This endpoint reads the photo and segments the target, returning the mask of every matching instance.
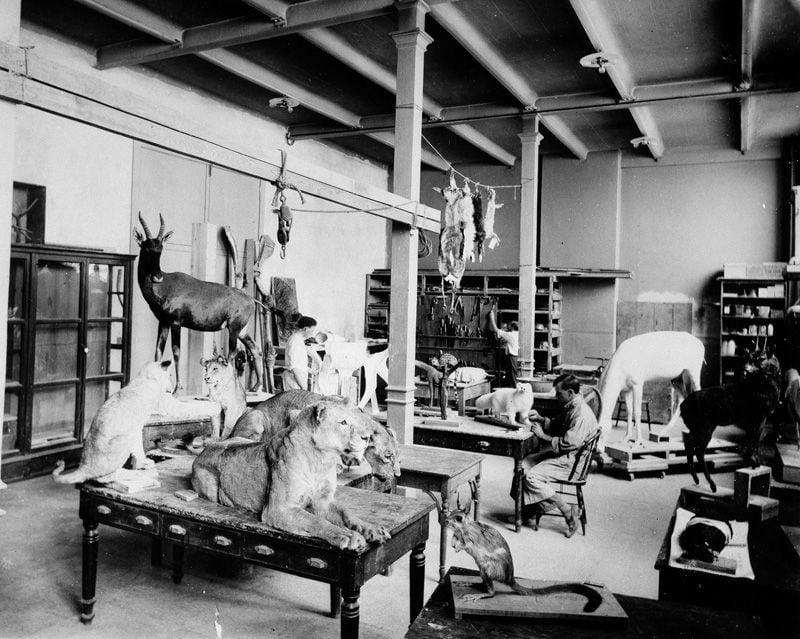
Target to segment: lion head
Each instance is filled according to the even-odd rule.
[[[353,409],[339,402],[322,401],[300,411],[290,411],[290,421],[293,427],[299,424],[308,425],[312,431],[312,440],[315,446],[322,451],[329,452],[342,456],[347,456],[359,461],[362,459],[371,439],[373,427],[366,421],[358,418]]]
[[[384,481],[392,476],[400,476],[401,472],[398,441],[393,430],[389,427],[370,419],[374,424],[370,444],[365,452],[364,457],[371,466],[372,474],[379,479]]]
[[[235,376],[235,368],[222,354],[208,359],[201,358],[200,363],[203,369],[203,379],[208,388],[212,395],[216,389],[225,387]]]

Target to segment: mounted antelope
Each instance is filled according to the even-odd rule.
[[[153,237],[140,212],[138,217],[145,235],[135,228],[134,235],[140,247],[137,277],[142,294],[158,321],[159,328],[154,359],[159,360],[165,348],[168,331],[171,335],[171,344],[176,374],[176,390],[180,387],[178,368],[180,353],[181,327],[207,332],[228,328],[228,357],[232,360],[236,353],[237,340],[241,340],[250,354],[258,359],[259,355],[254,339],[245,333],[246,326],[255,311],[255,301],[242,291],[217,283],[200,280],[182,272],[167,273],[161,270],[160,259],[164,243],[172,235],[172,231],[164,233],[165,223],[160,213],[160,227],[157,236]],[[261,387],[260,364],[254,367],[257,376],[256,389]]]
[[[610,429],[612,416],[620,392],[624,393],[627,412],[627,428],[626,439],[641,444],[641,408],[644,382],[670,380],[673,393],[673,413],[676,404],[693,392],[700,389],[700,374],[704,359],[704,347],[701,341],[687,332],[673,331],[657,331],[634,336],[622,342],[613,354],[602,374],[598,386],[602,402],[602,410],[599,421],[603,439]],[[680,398],[675,401],[675,392]],[[636,430],[633,434],[634,423]]]

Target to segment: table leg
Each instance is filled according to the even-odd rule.
[[[442,503],[441,510],[439,514],[440,536],[439,579],[440,583],[444,581],[446,570],[447,536],[446,518],[449,511],[449,496],[446,490],[441,493]],[[424,564],[424,556],[423,561]]]
[[[425,542],[423,542],[413,548],[410,557],[410,571],[409,575],[410,585],[410,623],[414,623],[413,622],[423,607],[424,599],[425,559]]]
[[[334,618],[338,617],[341,612],[341,603],[342,595],[341,588],[336,584],[330,584],[330,616]]]
[[[523,490],[523,466],[521,458],[515,458],[514,479],[517,485],[517,490],[515,500],[515,532],[519,532],[522,527],[522,512]]]
[[[159,537],[154,537],[151,541],[151,565],[155,567],[161,566],[162,560],[162,541]]]
[[[357,639],[359,632],[360,604],[359,606],[360,586],[342,588],[342,600],[340,628],[341,639]]]
[[[184,563],[184,546],[174,542],[172,552],[172,575],[173,583],[180,584],[184,573],[183,569]]]
[[[479,521],[479,514],[480,492],[480,475],[479,475],[469,482],[470,487],[474,504],[474,521]]]
[[[97,521],[84,519],[84,530],[82,544],[82,576],[81,621],[85,624],[91,623],[94,617],[94,605],[95,601],[99,538]]]

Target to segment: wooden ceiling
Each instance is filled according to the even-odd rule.
[[[655,160],[693,150],[753,153],[776,148],[785,138],[800,134],[800,0],[431,0],[425,29],[433,39],[425,55],[424,92],[424,164],[444,170],[441,154],[450,164],[483,163],[513,165],[519,157],[522,118],[533,112],[542,115],[542,153],[584,158],[591,152],[622,150],[626,155]],[[319,138],[390,166],[392,159],[396,48],[390,34],[398,28],[393,0],[22,0],[23,24],[52,31],[68,40],[94,50],[99,68],[142,65],[285,125],[292,139]],[[298,102],[290,111],[269,101],[285,96]],[[580,65],[580,59],[590,55],[605,70]]]

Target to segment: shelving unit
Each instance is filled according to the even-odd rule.
[[[487,329],[487,316],[494,302],[497,306],[497,323],[501,328],[513,321],[519,321],[519,277],[517,271],[485,271],[475,274],[465,274],[453,305],[450,293],[442,294],[442,280],[438,271],[420,271],[418,275],[416,360],[427,361],[441,350],[449,351],[472,366],[481,367],[496,374],[496,385],[506,385],[499,367],[501,345]],[[537,372],[549,372],[561,362],[561,286],[558,277],[553,275],[541,275],[537,278],[537,288],[534,325],[535,367]],[[388,338],[390,277],[389,270],[377,270],[366,276],[365,337]]]
[[[782,343],[784,326],[784,316],[786,304],[786,288],[783,278],[745,279],[720,278],[720,378],[723,383],[731,381],[740,365],[742,348],[752,349],[757,341],[762,345],[766,341],[774,345]]]

